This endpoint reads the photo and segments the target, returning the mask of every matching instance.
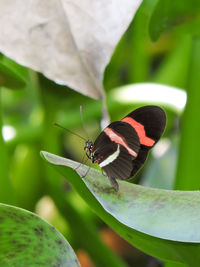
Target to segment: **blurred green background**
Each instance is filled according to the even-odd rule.
[[[14,205],[35,212],[53,224],[66,238],[74,249],[83,267],[100,266],[98,258],[102,257],[101,251],[107,246],[112,250],[129,266],[182,266],[164,263],[145,254],[131,246],[109,228],[90,210],[88,206],[60,175],[44,163],[39,154],[40,150],[44,150],[76,160],[82,161],[84,142],[76,137],[54,126],[54,121],[74,132],[84,136],[79,110],[81,104],[83,108],[83,114],[87,130],[91,139],[95,140],[100,132],[101,110],[101,102],[82,95],[72,89],[57,84],[49,80],[42,75],[24,67],[20,66],[1,54],[0,59],[0,125],[2,134],[0,138],[0,202]],[[129,112],[140,106],[150,103],[144,94],[144,100],[137,101],[133,99],[128,102],[120,97],[119,90],[123,95],[124,85],[147,82],[159,83],[180,88],[187,93],[187,104],[181,108],[172,107],[169,103],[179,102],[179,97],[175,98],[169,94],[168,104],[160,100],[161,105],[167,113],[167,127],[163,138],[155,149],[150,155],[144,167],[133,180],[137,183],[153,187],[169,189],[194,190],[199,190],[199,157],[200,109],[199,105],[200,95],[199,87],[200,83],[200,61],[199,14],[200,4],[196,1],[185,1],[174,4],[169,1],[159,1],[155,7],[155,1],[144,1],[131,24],[118,45],[110,62],[105,71],[104,85],[107,97],[107,106],[112,121],[120,119]],[[84,242],[89,236],[92,242]],[[155,104],[159,103],[156,99]]]

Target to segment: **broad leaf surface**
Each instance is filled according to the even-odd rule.
[[[199,0],[189,0],[191,1],[185,0],[179,1],[163,0],[159,0],[152,14],[151,19],[149,25],[149,29],[152,40],[157,40],[162,33],[170,28],[181,25],[182,24],[186,24],[185,30],[189,33],[200,34],[200,4]]]
[[[0,204],[0,236],[1,234],[0,243],[0,266],[64,266],[80,266],[73,250],[63,236],[52,226],[34,214],[22,209],[11,206]]]
[[[109,1],[103,0],[99,1],[87,0],[82,1],[62,0],[58,1],[50,0],[38,1],[40,0],[28,0],[25,5],[23,1],[19,0],[11,1],[4,0],[0,2],[0,15],[1,19],[0,28],[0,51],[21,64],[41,72],[49,78],[63,84],[65,84],[78,91],[89,96],[97,98],[101,98],[103,95],[102,83],[104,70],[109,61],[118,42],[130,23],[142,0]]]
[[[45,159],[54,165],[56,169],[66,176],[73,185],[92,208],[108,223],[120,234],[131,243],[148,253],[159,258],[177,261],[193,265],[196,260],[190,257],[186,251],[199,256],[199,244],[191,243],[186,242],[200,242],[200,192],[196,191],[187,192],[185,191],[175,191],[147,188],[137,185],[131,184],[127,182],[119,181],[120,188],[119,192],[115,192],[113,188],[109,185],[108,179],[97,170],[91,169],[87,177],[82,180],[78,177],[69,174],[67,166],[71,168],[76,168],[80,164],[70,160],[62,158],[46,152],[42,152]],[[88,166],[81,165],[76,172],[81,176],[86,173]],[[87,185],[88,189],[83,185],[83,181]],[[103,208],[99,208],[97,201]]]

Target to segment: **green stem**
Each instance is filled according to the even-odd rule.
[[[130,43],[131,47],[128,47],[127,50],[131,51],[129,56],[129,60],[130,72],[129,81],[136,83],[137,82],[143,82],[147,80],[148,73],[150,66],[150,57],[147,52],[147,50],[144,46],[145,43],[146,45],[147,39],[147,19],[148,19],[145,13],[144,12],[145,9],[140,7],[140,8],[136,14],[136,15],[130,29],[130,39],[131,37]]]
[[[8,156],[5,143],[4,141],[2,132],[3,128],[3,120],[2,101],[1,94],[2,92],[0,87],[0,161],[1,159],[0,168],[0,202],[8,204],[14,204],[13,201],[13,196],[11,182],[9,178],[8,165]]]
[[[188,74],[189,65],[190,61],[191,43],[191,37],[186,35],[184,35],[177,38],[174,49],[167,54],[161,65],[158,69],[154,78],[154,82],[159,83],[167,84],[173,86],[179,87],[185,89],[187,84]]]
[[[190,56],[189,73],[186,75],[188,79],[187,102],[186,106],[181,123],[181,138],[179,146],[179,152],[177,168],[175,184],[175,189],[182,190],[200,190],[199,181],[199,160],[200,142],[198,142],[199,138],[200,126],[198,115],[199,117],[200,87],[200,78],[199,74],[200,64],[200,38],[193,38],[190,47]],[[164,267],[185,267],[186,265],[182,264],[170,263],[166,263]]]
[[[200,145],[199,138],[200,128],[199,117],[200,89],[200,78],[199,74],[200,64],[200,38],[194,38],[192,42],[191,53],[191,57],[190,70],[188,84],[188,92],[187,104],[183,116],[181,123],[181,137],[179,149],[179,157],[178,162],[176,179],[175,186],[176,189],[187,190],[200,190],[199,175],[199,157]]]

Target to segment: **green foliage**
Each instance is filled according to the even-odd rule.
[[[71,247],[61,234],[51,225],[32,213],[15,207],[0,204],[0,229],[1,233],[0,252],[0,265],[3,266],[54,266],[80,266],[76,257]]]
[[[172,27],[182,24],[186,24],[186,26],[184,25],[187,29],[189,26],[190,30],[189,33],[195,34],[199,35],[200,31],[199,25],[200,21],[200,2],[197,0],[193,0],[189,1],[185,0],[172,1],[168,0],[159,0],[152,14],[150,24],[149,22],[150,35],[153,41],[157,40],[160,35],[165,31]],[[195,28],[194,30],[194,26],[195,24]]]
[[[180,155],[177,170],[176,184],[175,185],[177,189],[186,190],[200,190],[199,182],[199,178],[197,174],[198,173],[197,169],[199,164],[199,157],[200,145],[198,141],[200,128],[200,124],[197,122],[198,120],[199,109],[200,93],[199,89],[200,85],[200,78],[198,74],[198,71],[200,67],[200,38],[194,38],[192,44],[191,49],[191,53],[190,68],[188,82],[188,88],[187,92],[188,94],[188,99],[185,111],[182,120],[182,128],[180,146]]]
[[[21,66],[15,63],[15,62],[4,56],[3,55],[0,59],[0,84],[1,88],[3,86],[7,88],[14,89],[19,89],[24,87],[26,83],[25,76],[27,70]]]
[[[200,260],[198,257],[200,248],[200,244],[192,244],[192,242],[199,242],[198,233],[199,219],[197,215],[194,220],[193,214],[198,214],[200,197],[200,192],[194,192],[171,191],[147,188],[136,185],[132,185],[122,181],[119,182],[120,189],[117,193],[110,185],[107,178],[98,171],[91,170],[86,177],[82,180],[78,177],[71,173],[67,167],[77,169],[77,173],[82,177],[87,171],[88,167],[84,165],[79,166],[79,163],[50,154],[46,152],[42,152],[42,156],[56,168],[61,174],[65,176],[88,204],[99,216],[125,239],[147,253],[162,259],[186,263],[192,267],[196,261]],[[189,250],[196,255],[194,260],[186,255]],[[84,186],[83,181],[87,187]],[[191,229],[191,223],[193,226]]]
[[[88,177],[83,180],[71,168],[56,165],[52,168],[40,158],[39,152],[43,150],[81,162],[83,155],[84,141],[53,126],[54,121],[84,137],[79,110],[81,104],[83,108],[83,117],[90,137],[93,141],[101,130],[100,123],[102,116],[102,102],[90,98],[47,79],[42,75],[18,64],[0,53],[0,202],[14,206],[0,205],[0,266],[14,265],[23,266],[40,266],[44,259],[48,257],[43,266],[52,266],[62,259],[62,266],[66,266],[66,261],[73,261],[72,266],[79,266],[74,253],[66,240],[67,239],[77,254],[84,251],[95,266],[147,266],[151,258],[142,253],[141,260],[131,246],[127,254],[120,249],[112,250],[101,237],[101,232],[107,225],[133,246],[153,257],[164,260],[165,267],[186,266],[198,267],[200,260],[200,222],[199,191],[184,192],[191,190],[199,190],[199,153],[200,149],[199,136],[200,128],[199,124],[200,80],[199,72],[200,66],[200,2],[196,0],[179,0],[175,1],[165,0],[144,0],[132,22],[116,48],[111,60],[105,71],[104,82],[108,110],[112,121],[119,119],[135,108],[149,103],[142,100],[139,103],[136,99],[128,103],[121,98],[112,98],[118,86],[122,92],[126,84],[153,82],[178,87],[187,92],[187,104],[183,111],[178,112],[165,103],[161,103],[167,114],[167,126],[164,136],[169,146],[162,156],[155,156],[153,151],[142,169],[133,180],[136,185],[120,181],[120,190],[117,194],[111,189],[106,178],[97,171],[90,170]],[[44,217],[65,235],[66,239],[39,217],[16,207],[25,208]],[[6,125],[12,126],[15,131],[13,137],[9,139],[4,130]],[[42,225],[46,231],[41,239],[36,229]],[[44,207],[40,207],[47,195],[53,204],[45,203]],[[42,247],[40,256],[31,254]],[[151,187],[170,189],[170,191],[148,188]],[[82,165],[77,171],[85,171],[86,167]],[[75,162],[65,161],[74,167]],[[59,249],[59,241],[62,241],[62,249]],[[184,191],[173,191],[173,187]],[[50,208],[50,216],[46,214]],[[52,156],[55,164],[56,157]],[[47,158],[50,154],[43,154]]]

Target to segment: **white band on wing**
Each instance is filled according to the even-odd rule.
[[[98,165],[102,168],[103,167],[104,167],[112,162],[116,159],[117,159],[118,155],[119,157],[120,151],[120,146],[118,143],[117,148],[117,150],[112,154],[109,156],[103,161]]]

